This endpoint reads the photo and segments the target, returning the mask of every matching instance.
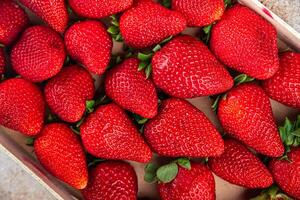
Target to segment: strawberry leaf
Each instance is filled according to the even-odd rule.
[[[187,158],[179,158],[175,161],[179,164],[178,165],[186,169],[191,170],[191,164],[189,159]]]
[[[32,137],[28,137],[27,139],[26,137],[26,145],[29,146],[33,146],[34,144],[34,140],[36,139]]]
[[[238,85],[244,83],[251,82],[255,80],[254,78],[250,77],[245,74],[241,74],[237,76],[234,78],[234,81],[237,86]]]
[[[171,0],[161,0],[160,4],[163,6],[167,8],[171,8]]]
[[[86,109],[87,113],[92,113],[94,110],[95,104],[95,100],[90,100],[86,101]]]
[[[148,63],[146,62],[140,62],[138,69],[138,71],[141,71],[147,67]]]
[[[178,173],[178,165],[175,163],[173,162],[162,166],[156,171],[156,175],[159,181],[163,183],[168,183],[174,180],[176,177]]]
[[[152,58],[153,54],[153,53],[146,54],[144,53],[138,53],[138,59],[142,61],[148,61]]]
[[[156,164],[152,163],[148,163],[145,167],[145,171],[144,180],[149,183],[151,183],[155,181],[156,179],[156,171],[158,167]]]
[[[218,108],[218,104],[220,99],[222,96],[223,95],[218,95],[213,102],[212,106],[210,107],[212,108],[214,112],[216,112]]]
[[[147,80],[150,76],[152,71],[152,66],[150,63],[146,68],[145,70],[146,78]]]
[[[230,0],[224,0],[225,8],[230,7],[233,5],[232,1]]]

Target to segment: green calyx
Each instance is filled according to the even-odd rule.
[[[151,76],[152,70],[151,60],[154,54],[155,53],[161,49],[163,45],[169,42],[173,37],[174,36],[170,36],[162,41],[151,50],[150,52],[144,53],[139,52],[137,56],[137,57],[140,61],[139,68],[138,66],[138,71],[140,71],[144,70],[146,75],[146,79],[147,79]]]
[[[122,36],[120,32],[120,29],[118,19],[116,15],[112,15],[111,17],[110,15],[111,21],[111,25],[107,30],[107,31],[112,37],[115,41],[122,42],[123,40]]]
[[[286,152],[286,153],[290,151],[291,147],[298,147],[300,144],[300,115],[298,115],[296,120],[293,122],[288,118],[285,119],[284,125],[279,127],[279,132],[282,140],[285,146]],[[287,158],[287,156],[286,155],[281,158]]]
[[[161,0],[160,3],[161,5],[167,8],[171,8],[171,0]]]
[[[291,200],[293,199],[289,197],[285,194],[281,193],[280,189],[275,185],[273,185],[268,188],[263,190],[262,190],[260,194],[256,197],[249,199],[252,200]]]
[[[255,80],[254,78],[247,76],[249,75],[243,74],[241,74],[237,76],[234,78],[234,81],[236,86],[242,84],[242,83],[246,83],[251,82]]]
[[[86,101],[86,112],[88,113],[92,113],[94,111],[96,102],[95,100],[90,100]]]
[[[204,43],[208,44],[211,36],[211,32],[213,24],[211,24],[202,28],[203,32],[203,34],[201,38],[201,39]]]
[[[178,173],[179,167],[177,166],[179,166],[188,170],[192,169],[191,168],[191,164],[188,158],[178,158],[172,162],[161,166],[160,167],[157,165],[153,163],[150,163],[146,165],[145,170],[144,180],[149,183],[151,183],[157,181],[161,183],[169,183],[173,181],[176,177]]]
[[[225,8],[231,7],[233,4],[232,0],[224,0]]]
[[[26,138],[26,145],[29,146],[34,146],[34,144],[35,138],[33,137],[30,137]]]

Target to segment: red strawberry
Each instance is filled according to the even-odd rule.
[[[215,193],[215,183],[213,175],[210,171],[205,165],[197,163],[191,163],[191,169],[189,170],[182,167],[179,167],[178,173],[176,177],[172,182],[168,183],[161,183],[158,185],[159,189],[159,193],[162,200],[180,200],[184,199],[193,200],[216,200]]]
[[[158,100],[154,84],[150,80],[146,79],[144,71],[138,71],[139,63],[138,59],[131,58],[126,60],[121,64],[115,67],[107,73],[105,81],[105,87],[106,95],[112,99],[118,104],[122,107],[146,118],[153,118],[157,114]]]
[[[187,25],[190,26],[205,26],[210,24],[217,20],[221,19],[221,17],[223,14],[225,9],[224,2],[223,0],[173,0],[172,3],[172,9],[182,13],[187,20]]]
[[[275,28],[268,22],[249,8],[240,5],[236,5],[225,12],[221,20],[217,24],[213,26],[211,36],[210,46],[215,55],[226,65],[236,70],[258,79],[267,79],[273,76],[279,68],[277,41],[277,34]]]
[[[284,191],[289,195],[297,199],[300,199],[300,151],[300,147],[296,147],[298,148],[292,148],[292,149],[287,155],[289,160],[279,159],[274,159],[271,161],[269,166],[272,174],[273,174],[274,179],[279,186]]]
[[[62,33],[64,32],[66,27],[68,23],[68,12],[64,0],[44,0],[40,1],[30,0],[20,0],[21,3],[32,11],[56,31]]]
[[[216,129],[203,113],[185,100],[172,98],[162,102],[159,108],[159,111],[157,116],[149,121],[145,126],[144,130],[144,134],[148,143],[152,149],[160,155],[171,157],[197,157],[216,156],[222,154],[224,149],[224,143],[220,135]]]
[[[294,107],[300,109],[300,53],[289,52],[285,52],[280,55],[280,68],[278,72],[271,78],[267,80],[262,84],[267,94],[273,99],[289,106]]]
[[[88,181],[88,177],[87,166],[84,151],[81,144],[79,139],[66,124],[60,123],[55,123],[46,125],[42,132],[34,142],[34,150],[36,155],[38,159],[45,168],[49,172],[59,179],[78,189],[82,189],[86,187]]]
[[[137,177],[135,172],[132,166],[127,163],[120,161],[108,161],[101,163],[96,167],[90,171],[90,179],[88,184],[86,188],[82,192],[85,200],[133,200],[137,199],[138,186],[137,183]]]
[[[177,35],[185,29],[186,25],[186,21],[184,17],[178,12],[169,10],[162,6],[149,0],[144,0],[137,3],[135,7],[127,11],[121,16],[120,21],[120,30],[125,42],[130,46],[136,48],[145,48],[156,44],[167,38],[172,35]]]
[[[5,71],[5,60],[4,49],[0,47],[0,78],[1,76]]]
[[[63,120],[67,122],[74,122],[79,121],[82,117],[85,111],[86,105],[86,101],[92,99],[94,95],[95,88],[94,87],[94,81],[92,77],[89,72],[82,68],[75,65],[74,65],[63,68],[59,74],[50,80],[45,87],[45,94],[46,100],[51,110]]]
[[[134,0],[121,0],[123,1],[117,0],[69,0],[69,3],[71,7],[75,12],[81,16],[83,16],[89,18],[101,18],[114,14],[118,13],[127,9],[132,5],[133,1]]]
[[[0,84],[0,124],[4,126],[18,131],[26,135],[31,136],[37,135],[41,130],[43,126],[45,111],[45,105],[43,97],[38,87],[26,80],[18,78],[10,79],[5,81]]]
[[[89,116],[87,118],[83,123],[80,128],[81,135],[83,143],[88,152],[95,156],[102,158],[109,159],[131,160],[141,162],[147,162],[151,159],[152,155],[150,148],[147,145],[142,138],[136,127],[134,125],[124,111],[115,104],[111,103],[112,104],[103,105],[97,108],[96,111]]]
[[[233,86],[233,80],[222,64],[214,57],[206,46],[200,41],[190,36],[186,35],[184,36],[178,36],[172,40],[159,51],[154,56],[152,60],[153,76],[154,83],[165,92],[172,96],[180,98],[191,98],[199,96],[205,96],[212,95],[224,92]]]
[[[27,29],[23,34],[21,38],[12,49],[11,56],[12,67],[13,67],[15,71],[23,77],[31,81],[38,82],[43,81],[50,78],[58,73],[61,69],[63,65],[66,55],[63,42],[59,35],[51,29],[43,26],[34,26]]]
[[[83,64],[86,67],[92,72],[100,75],[104,73],[109,63],[112,49],[112,40],[107,32],[103,24],[98,21],[88,20],[86,21],[78,22],[74,24],[66,31],[65,38],[65,42],[68,52],[72,58]]]
[[[9,45],[13,42],[14,42],[17,37],[23,30],[27,25],[28,23],[28,18],[26,14],[22,8],[20,7],[14,2],[10,0],[1,0],[0,3],[0,43],[4,44],[5,45]]]
[[[225,132],[243,142],[248,146],[263,154],[273,157],[278,157],[282,155],[284,151],[284,148],[279,135],[276,124],[273,117],[270,101],[264,90],[257,85],[252,83],[238,85],[230,91],[220,100],[218,110],[218,116]]]
[[[265,188],[270,186],[273,182],[272,176],[264,164],[249,150],[245,146],[238,142],[229,138],[228,140],[225,140],[225,150],[223,154],[217,157],[209,159],[209,165],[211,169],[214,173],[230,183],[235,184],[249,188]]]

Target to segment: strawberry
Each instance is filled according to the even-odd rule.
[[[150,149],[144,141],[139,133],[137,129],[129,118],[123,110],[114,103],[109,104],[98,107],[94,113],[90,114],[80,127],[80,130],[83,143],[87,151],[93,155],[97,157],[108,159],[133,160],[139,162],[147,162],[152,158],[152,153]]]
[[[270,101],[264,90],[254,83],[248,83],[246,84],[242,84],[232,89],[220,100],[218,110],[218,116],[225,132],[241,141],[258,152],[273,157],[278,157],[282,155],[284,151],[284,148],[279,135],[272,113]]]
[[[35,15],[39,17],[44,21],[56,31],[60,33],[64,32],[67,26],[68,22],[68,12],[64,0],[44,0],[40,1],[30,0],[20,0],[20,4],[21,3],[32,11]]]
[[[29,20],[27,15],[23,9],[17,4],[13,1],[9,0],[1,0],[0,3],[0,43],[4,44],[5,45],[9,45],[13,42],[14,42],[17,37],[24,29],[28,24]]]
[[[6,62],[5,64],[5,58],[4,49],[0,47],[0,78],[1,76],[5,71],[5,66]]]
[[[86,67],[92,72],[100,75],[104,73],[109,63],[112,49],[112,40],[106,30],[103,24],[98,21],[88,20],[86,21],[78,22],[74,24],[66,31],[65,36],[65,42],[68,52],[72,58],[84,65]]]
[[[212,23],[217,20],[220,20],[224,12],[225,8],[224,1],[222,0],[173,0],[172,3],[172,9],[182,13],[187,20],[187,25],[190,26],[206,26]]]
[[[160,155],[171,157],[197,157],[216,156],[222,154],[224,149],[224,143],[219,133],[213,125],[203,113],[185,100],[172,98],[163,101],[159,108],[158,115],[152,119],[145,125],[144,132],[145,138],[152,149]]]
[[[137,199],[138,186],[137,183],[137,177],[135,172],[132,166],[127,163],[120,161],[106,161],[101,163],[90,171],[90,179],[88,184],[86,188],[82,192],[83,196],[85,200],[115,200],[119,199],[126,200],[133,200]]]
[[[106,95],[108,96],[123,108],[140,115],[146,118],[153,118],[157,114],[158,100],[155,87],[151,80],[146,79],[144,71],[138,71],[139,63],[138,59],[133,58],[129,58],[119,65],[115,67],[107,73],[105,80],[105,87]]]
[[[12,50],[11,55],[11,60],[13,69],[24,78],[34,82],[40,82],[50,78],[58,73],[61,69],[63,65],[66,55],[63,42],[59,35],[51,29],[43,26],[34,26],[25,30],[21,38],[15,45]]]
[[[56,177],[61,180],[78,189],[82,189],[86,187],[88,180],[87,164],[86,163],[85,154],[79,139],[66,124],[60,123],[55,123],[46,125],[41,133],[38,137],[34,142],[34,150],[37,158],[47,171],[51,173]]]
[[[92,77],[89,72],[82,68],[75,65],[74,65],[63,68],[59,74],[50,80],[45,87],[44,91],[47,102],[50,108],[53,112],[55,114],[63,120],[67,122],[75,122],[80,120],[84,114],[87,100],[91,100],[93,98],[95,89],[94,86],[94,81]]]
[[[158,185],[159,191],[160,196],[162,200],[180,200],[184,199],[193,200],[216,200],[215,189],[215,183],[214,178],[211,172],[205,165],[198,163],[191,163],[191,169],[186,169],[182,167],[179,167],[178,173],[176,177],[172,182],[168,183],[161,183]]]
[[[157,3],[155,3],[150,0],[144,0],[136,3],[134,7],[130,9],[123,14],[120,19],[120,30],[124,40],[126,44],[132,47],[137,48],[144,48],[149,47],[158,43],[172,35],[177,35],[185,29],[186,25],[186,21],[182,14],[178,12],[169,10]]]
[[[274,179],[279,186],[284,191],[288,194],[296,199],[300,199],[300,169],[299,171],[300,165],[300,147],[296,147],[298,148],[292,148],[290,152],[287,154],[288,160],[281,159],[274,159],[271,161],[269,166],[272,174],[273,174]]]
[[[238,142],[232,139],[227,139],[229,140],[225,140],[225,150],[223,154],[217,157],[209,159],[209,165],[211,169],[214,173],[230,183],[239,185],[248,188],[265,188],[270,186],[273,182],[272,176],[264,164],[249,150],[245,146]]]
[[[19,78],[13,78],[5,81],[0,84],[0,124],[11,129],[18,131],[28,136],[33,136],[38,134],[41,130],[43,126],[45,111],[45,105],[43,97],[38,87],[26,80]]]
[[[263,87],[268,95],[273,99],[282,103],[286,105],[300,109],[300,53],[289,52],[285,52],[280,55],[280,68],[278,72],[271,78],[263,82]]]
[[[212,95],[224,92],[233,86],[233,80],[222,64],[214,57],[206,46],[200,41],[188,35],[181,35],[183,36],[178,36],[173,39],[154,55],[152,59],[152,68],[153,70],[152,75],[155,84],[165,92],[172,96],[180,98],[191,98],[199,96],[205,96]]]
[[[69,0],[69,3],[71,7],[78,15],[83,16],[89,18],[102,18],[114,14],[118,13],[127,9],[133,4],[133,0],[121,0],[123,1],[115,0]]]
[[[226,65],[238,71],[258,79],[267,79],[273,76],[279,70],[279,64],[277,42],[277,34],[275,28],[268,22],[249,8],[238,4],[227,10],[220,21],[212,27],[212,30],[210,44],[211,49],[220,61],[221,61]]]

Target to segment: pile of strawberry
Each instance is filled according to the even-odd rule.
[[[12,0],[0,0],[0,73],[3,77],[0,84],[0,124],[34,138],[34,152],[41,164],[54,176],[77,189],[81,189],[85,200],[112,199],[137,199],[138,188],[136,171],[125,160],[148,163],[145,168],[145,180],[149,182],[157,181],[160,198],[166,200],[210,200],[215,199],[215,183],[212,172],[230,183],[253,189],[267,188],[256,199],[300,199],[300,114],[294,123],[287,119],[284,125],[278,129],[273,116],[269,97],[295,109],[300,109],[300,54],[289,51],[278,54],[276,29],[252,10],[239,4],[229,5],[229,1],[217,0],[175,0],[158,3],[148,0],[69,0],[67,6],[64,0],[19,0],[20,5]],[[209,95],[216,100],[213,106],[224,130],[223,136],[204,114],[185,99]],[[46,24],[38,25],[30,21],[20,4],[29,9]],[[124,52],[119,55],[112,55],[113,46],[118,44],[112,41],[124,41]],[[198,37],[181,34],[187,27],[200,27]],[[159,162],[150,163],[154,154],[169,158]],[[107,28],[108,20],[113,25]]]

